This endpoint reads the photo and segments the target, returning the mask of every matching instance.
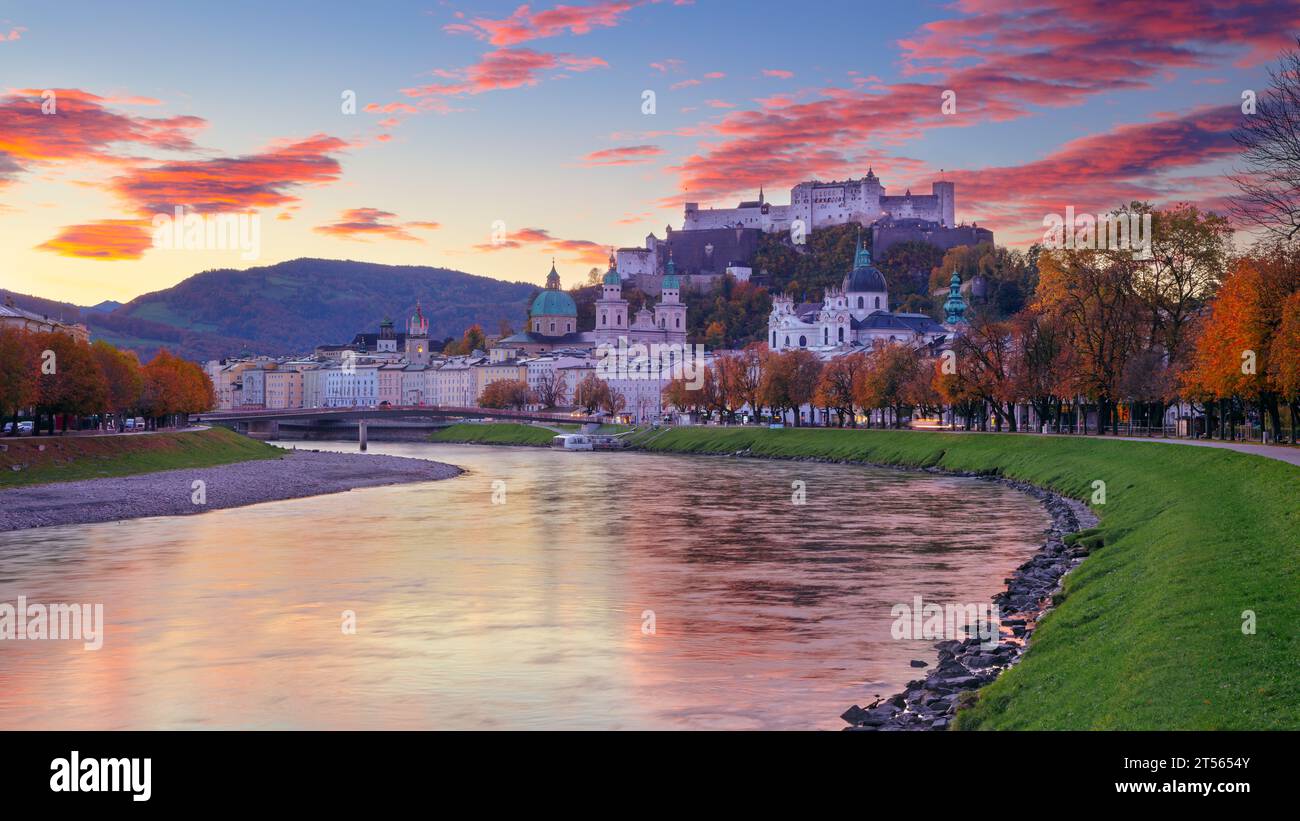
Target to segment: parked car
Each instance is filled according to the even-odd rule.
[[[29,420],[27,421],[20,421],[18,424],[18,431],[19,435],[31,435],[34,431],[34,421]]]
[[[126,418],[124,421],[124,430],[131,430],[135,429],[135,418]]]

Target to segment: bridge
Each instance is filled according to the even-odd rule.
[[[368,424],[388,420],[417,419],[489,419],[495,421],[522,422],[539,422],[545,424],[602,424],[604,415],[586,415],[557,412],[442,406],[382,406],[297,409],[256,409],[232,411],[213,411],[192,415],[190,420],[200,423],[227,425],[251,434],[278,436],[280,423],[330,423],[355,422],[358,427],[358,438],[362,450],[366,449]]]

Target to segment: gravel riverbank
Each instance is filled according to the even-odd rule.
[[[280,459],[248,461],[212,467],[172,470],[121,477],[44,484],[0,491],[0,532],[59,525],[93,523],[156,516],[186,515],[216,509],[339,492],[359,488],[451,478],[463,472],[455,466],[426,460],[380,455],[290,450]],[[196,502],[196,480],[202,480],[203,503]]]

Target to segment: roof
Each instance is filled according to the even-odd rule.
[[[526,344],[547,345],[552,346],[582,344],[589,341],[586,332],[574,332],[556,336],[548,336],[527,331],[523,331],[497,341],[497,346]]]
[[[864,246],[860,246],[855,255],[854,268],[846,275],[843,288],[846,293],[865,292],[880,292],[888,290],[884,276],[872,263],[870,252]]]
[[[603,281],[603,285],[621,285],[621,278],[618,273],[614,268],[610,268],[604,276]]]
[[[757,250],[762,231],[756,228],[728,228],[702,229],[673,231],[666,241],[678,274],[722,273],[728,265],[735,263],[748,264]]]
[[[540,293],[533,302],[530,314],[534,317],[548,315],[571,316],[576,317],[577,313],[576,305],[571,297],[563,291],[548,288]]]
[[[851,327],[856,330],[896,331],[920,334],[946,333],[946,329],[932,318],[927,315],[919,314],[894,314],[883,311],[876,311],[861,320],[851,320]]]

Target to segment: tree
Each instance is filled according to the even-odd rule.
[[[535,391],[535,400],[545,409],[554,408],[564,403],[567,395],[566,375],[559,370],[551,369],[540,376]]]
[[[1061,391],[1070,362],[1066,326],[1060,317],[1033,306],[1018,313],[1010,322],[1014,362],[1011,391],[1014,396],[1031,404],[1040,420],[1056,419],[1059,431],[1062,398]]]
[[[607,382],[592,371],[582,379],[575,388],[573,400],[575,406],[584,410],[586,414],[591,415],[604,403],[606,395],[610,390]]]
[[[119,350],[103,340],[96,340],[91,347],[91,352],[106,380],[105,409],[117,415],[119,431],[124,429],[124,418],[141,403],[144,379],[139,359],[134,352]]]
[[[1192,396],[1203,400],[1242,397],[1255,401],[1271,422],[1275,434],[1280,433],[1279,400],[1289,398],[1286,375],[1300,352],[1289,337],[1296,293],[1300,291],[1300,248],[1278,244],[1262,247],[1232,266],[1197,338],[1191,366],[1182,374],[1182,386]]]
[[[1242,125],[1232,136],[1242,148],[1243,171],[1232,179],[1240,192],[1232,202],[1234,213],[1246,223],[1260,226],[1275,237],[1289,241],[1300,237],[1300,50],[1288,49],[1279,54],[1279,66],[1269,68],[1270,86],[1256,102],[1255,113],[1243,112]]]
[[[1102,434],[1109,421],[1113,433],[1118,433],[1117,404],[1122,395],[1118,384],[1129,357],[1139,346],[1142,303],[1135,289],[1137,278],[1135,269],[1143,264],[1131,251],[1114,249],[1102,251],[1044,251],[1039,257],[1038,307],[1060,318],[1065,324],[1073,351],[1072,372],[1066,381],[1079,394],[1095,400],[1098,405],[1098,432]]]
[[[859,381],[859,375],[866,367],[866,355],[861,352],[856,352],[832,359],[822,370],[816,392],[815,402],[818,406],[836,411],[839,427],[844,426],[846,420],[852,427],[856,427],[856,406],[855,387]]]
[[[483,350],[486,346],[486,337],[482,326],[476,323],[466,329],[460,341],[451,343],[443,349],[447,355],[470,355],[476,350]]]
[[[38,378],[39,360],[32,333],[12,328],[0,328],[0,417],[9,418],[12,424],[9,435],[16,436],[18,432],[18,416],[22,410],[35,404],[39,397],[39,383]]]
[[[626,397],[621,393],[610,388],[607,382],[601,381],[604,385],[604,390],[601,394],[600,399],[599,409],[605,412],[608,416],[613,417],[621,413],[626,407]]]
[[[492,382],[485,386],[478,403],[483,408],[502,409],[509,408],[519,410],[524,408],[530,403],[532,396],[527,383],[521,380],[500,379]]]
[[[49,414],[49,432],[53,435],[56,415],[62,414],[62,430],[66,432],[69,416],[95,413],[105,408],[107,389],[105,378],[88,345],[60,331],[34,334],[33,344],[40,354],[38,413]]]
[[[1181,362],[1187,353],[1185,339],[1189,321],[1216,293],[1232,249],[1232,229],[1227,219],[1189,204],[1181,204],[1157,211],[1144,203],[1134,203],[1117,213],[1139,216],[1150,214],[1152,218],[1151,259],[1135,268],[1135,289],[1147,315],[1146,343],[1148,347],[1157,347],[1167,353],[1170,364]]]
[[[786,411],[793,411],[795,426],[801,425],[799,409],[813,400],[820,375],[821,363],[812,352],[800,349],[777,353],[769,353],[765,360],[763,368],[763,379],[760,389],[760,399],[782,417]]]
[[[920,378],[921,362],[917,352],[906,346],[895,343],[887,343],[874,348],[867,356],[866,365],[857,381],[855,394],[859,404],[866,408],[887,409],[891,411],[893,427],[901,427],[901,419],[910,406],[908,390]]]
[[[201,368],[196,364],[177,357],[164,348],[142,369],[143,383],[140,406],[156,427],[158,422],[170,416],[183,416],[209,409],[214,403],[212,384]]]

